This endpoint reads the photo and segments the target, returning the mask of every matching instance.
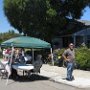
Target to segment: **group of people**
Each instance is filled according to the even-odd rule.
[[[2,55],[3,53],[3,58],[4,60],[8,60],[8,58],[10,58],[11,53],[11,49],[9,48],[5,49],[3,49]]]
[[[71,43],[69,44],[69,48],[65,50],[63,54],[62,55],[62,56],[64,60],[67,64],[67,75],[66,80],[71,81],[74,79],[73,73],[75,61],[75,54],[74,45],[75,44]],[[29,60],[31,61],[32,59],[31,55],[30,54],[30,53],[25,52],[24,49],[16,48],[15,50],[14,48],[13,61],[17,60],[16,61],[21,63]],[[9,49],[4,49],[3,52],[3,59],[6,61],[9,57],[9,60],[12,52],[12,50],[8,48]],[[40,54],[39,57],[36,58],[41,58]],[[6,59],[6,57],[7,57],[7,58]],[[27,57],[28,57],[28,58],[27,59]],[[37,62],[36,61],[36,63],[37,63]]]
[[[14,48],[12,51],[12,49],[8,47],[8,48],[3,49],[2,53],[3,55],[3,59],[0,61],[1,65],[2,63],[4,67],[2,68],[5,68],[6,72],[8,72],[8,76],[10,76],[11,75],[13,71],[11,67],[13,67],[11,65],[16,62],[17,63],[25,64],[28,60],[30,64],[31,62],[32,64],[32,58],[30,54],[30,53],[25,52],[24,49],[20,48]]]
[[[9,75],[8,76],[12,75],[10,76],[14,77],[14,75],[17,76],[17,71],[12,68],[12,64],[17,63],[19,63],[23,65],[24,63],[24,65],[27,64],[32,64],[34,67],[34,72],[38,72],[36,73],[40,72],[40,69],[42,65],[42,59],[41,61],[42,56],[43,55],[41,55],[37,53],[37,54],[34,59],[34,63],[32,59],[32,54],[30,50],[25,51],[23,48],[16,48],[12,49],[8,48],[7,49],[3,49],[3,54],[2,52],[3,56],[3,61],[2,59],[1,63],[4,64],[5,68]]]
[[[23,63],[29,60],[30,62],[32,58],[32,57],[30,53],[27,53],[27,50],[25,53],[25,50],[21,48],[16,48],[12,51],[10,48],[6,48],[8,49],[3,49],[3,60],[5,61],[9,61],[11,59],[11,55],[13,51],[12,59],[13,59],[12,62],[13,63],[14,62],[18,62]],[[29,52],[30,52],[30,51],[29,50]]]

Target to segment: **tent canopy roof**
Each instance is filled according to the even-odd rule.
[[[25,36],[19,36],[21,37],[16,37],[3,42],[2,43],[1,45],[10,46],[19,47],[32,48],[51,48],[51,44],[47,42],[37,38]]]

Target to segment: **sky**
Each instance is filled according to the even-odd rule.
[[[16,33],[18,31],[14,29],[10,24],[7,19],[7,18],[4,13],[3,6],[3,0],[0,0],[0,33],[3,32],[1,33],[6,32],[8,32],[8,30],[15,30]],[[82,17],[81,16],[81,20],[86,20],[90,21],[90,8],[88,7],[86,7],[83,11],[84,13]]]
[[[18,31],[14,29],[10,24],[7,19],[7,18],[4,13],[3,6],[3,0],[0,0],[0,33],[7,32],[9,31],[7,30],[15,30],[16,33]]]

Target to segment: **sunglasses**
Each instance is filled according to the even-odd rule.
[[[73,46],[75,45],[71,45],[69,46]]]

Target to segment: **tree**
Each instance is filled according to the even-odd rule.
[[[7,17],[12,26],[15,28],[21,33],[23,32],[25,36],[26,35],[32,36],[39,37],[46,40],[50,42],[52,38],[56,36],[59,33],[65,32],[68,28],[69,22],[70,24],[70,20],[69,18],[73,19],[71,20],[77,19],[81,17],[83,13],[82,11],[88,4],[89,6],[90,0],[4,0],[4,8],[5,14]],[[74,29],[75,25],[74,26],[72,25]]]
[[[68,16],[72,18],[72,19],[76,18],[76,19],[80,18],[83,14],[83,12],[82,12],[85,7],[89,5],[90,5],[90,0],[50,0],[50,5],[51,3],[52,8],[56,10],[59,16]]]
[[[20,36],[20,34],[16,33],[12,30],[8,30],[10,31],[4,33],[0,33],[0,43],[8,39],[15,37]]]
[[[12,26],[13,26],[21,33],[23,32],[26,36],[26,34],[29,35],[35,34],[32,32],[36,32],[36,30],[38,30],[43,24],[44,19],[45,19],[44,15],[45,15],[46,8],[45,4],[45,0],[11,0],[13,1],[9,0],[4,0],[4,6],[5,14],[8,18],[8,19]]]

